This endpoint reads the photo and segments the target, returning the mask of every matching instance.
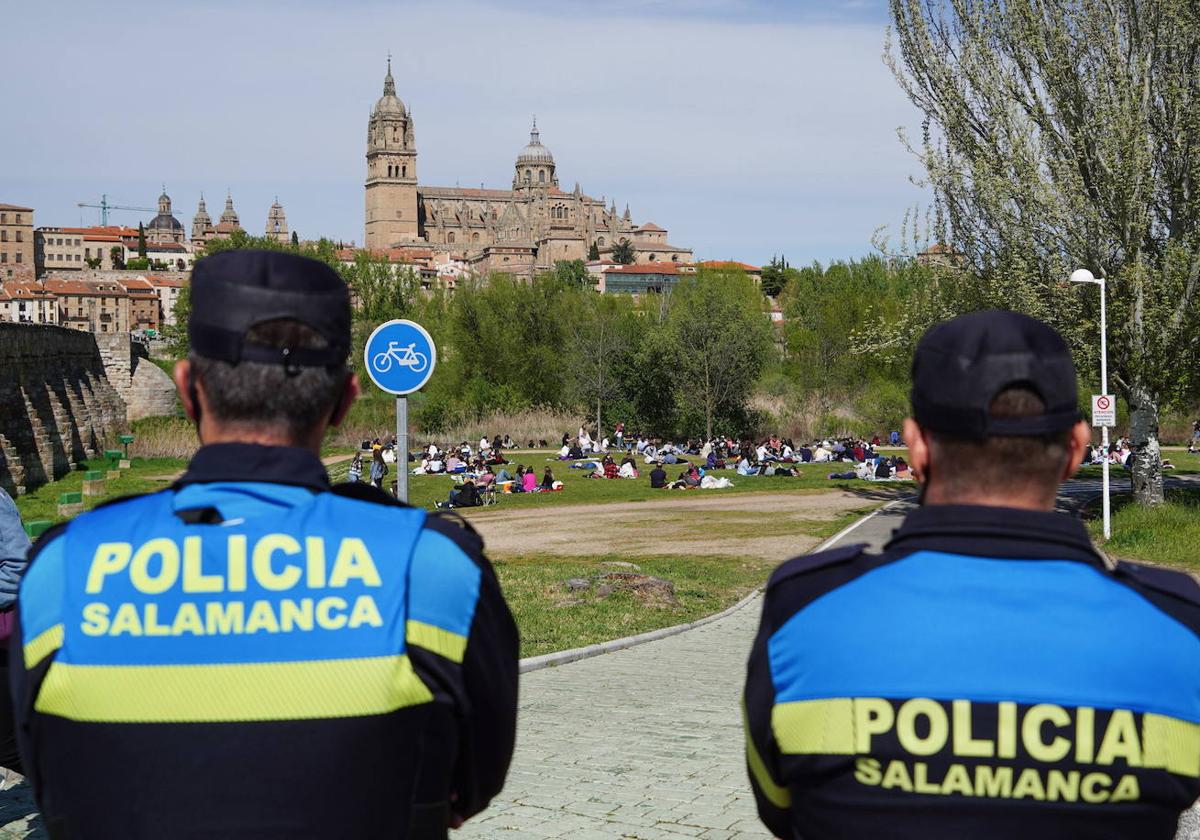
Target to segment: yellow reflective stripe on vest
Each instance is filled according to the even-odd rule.
[[[64,627],[61,623],[53,626],[39,634],[23,645],[23,655],[26,670],[32,669],[47,656],[62,647]]]
[[[467,645],[467,637],[421,621],[408,620],[406,624],[406,640],[408,644],[421,647],[456,663],[462,663]]]
[[[743,699],[743,719],[745,735],[747,763],[751,773],[759,788],[768,801],[777,807],[783,809],[789,808],[791,804],[790,792],[787,788],[777,783],[771,774],[760,754],[751,734],[746,706]]]
[[[1172,773],[1193,777],[1200,777],[1200,725],[1183,720],[1146,712],[1143,717],[1143,765],[1148,768],[1160,768]]]
[[[855,753],[853,714],[853,700],[846,698],[827,699],[778,703],[772,709],[772,729],[781,752],[785,754],[805,754],[850,755]]]
[[[432,695],[413,670],[407,655],[364,658],[291,662],[185,665],[84,665],[56,662],[51,665],[34,707],[37,711],[77,721],[141,723],[254,721],[352,717],[386,713],[431,701]]]

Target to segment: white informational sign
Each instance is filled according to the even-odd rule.
[[[1092,395],[1092,427],[1116,427],[1116,399],[1110,395]]]

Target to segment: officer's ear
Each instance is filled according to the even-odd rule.
[[[925,484],[929,472],[930,450],[927,438],[923,430],[912,417],[905,419],[903,425],[903,439],[908,448],[907,461],[914,479],[920,484]]]
[[[174,365],[173,378],[182,405],[188,419],[198,424],[201,409],[194,377],[193,367],[189,359],[180,359]]]
[[[361,385],[356,373],[351,372],[345,381],[342,391],[331,415],[329,426],[338,427],[346,417],[352,405],[361,393]]]
[[[1067,443],[1068,457],[1064,466],[1062,477],[1063,481],[1072,478],[1081,465],[1083,460],[1084,454],[1091,441],[1091,431],[1086,421],[1081,420],[1071,429],[1070,436]]]

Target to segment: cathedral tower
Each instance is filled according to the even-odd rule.
[[[369,122],[367,156],[365,246],[369,249],[384,249],[397,242],[415,240],[418,236],[416,153],[412,117],[396,94],[389,57],[383,95],[376,103]]]
[[[276,196],[275,202],[270,206],[265,232],[266,237],[282,243],[289,243],[289,233],[285,213]]]

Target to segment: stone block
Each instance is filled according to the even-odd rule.
[[[109,469],[106,474],[106,478],[110,480],[116,480],[122,477],[122,473],[120,469]]]
[[[57,504],[57,515],[61,518],[72,518],[78,515],[84,511],[85,505],[81,502],[77,503],[67,504]]]
[[[131,461],[128,459],[121,459],[118,464],[118,469],[122,470],[126,470],[131,468]]]

